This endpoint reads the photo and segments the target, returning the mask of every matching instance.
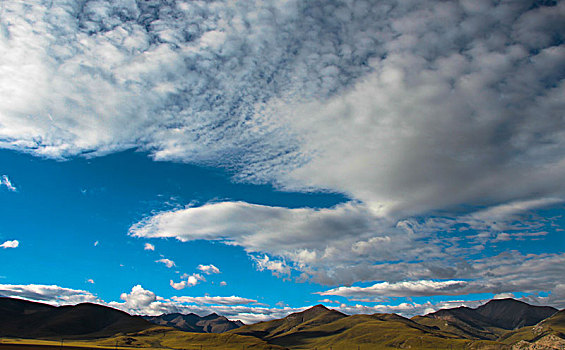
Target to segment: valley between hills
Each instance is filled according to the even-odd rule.
[[[349,315],[318,305],[301,312],[291,314],[284,318],[248,325],[214,314],[202,317],[194,314],[169,314],[158,316],[133,316],[121,311],[101,305],[86,303],[73,306],[55,306],[11,298],[0,298],[0,350],[46,350],[119,349],[123,350],[144,349],[194,350],[199,349],[273,349],[363,350],[369,349],[469,349],[548,350],[565,349],[565,311],[543,306],[534,306],[512,299],[493,300],[475,309],[464,307],[445,309],[423,316],[416,316],[410,319],[394,314]]]

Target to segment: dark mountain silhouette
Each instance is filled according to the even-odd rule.
[[[146,320],[157,325],[168,326],[176,328],[183,331],[203,333],[221,333],[238,328],[244,325],[241,321],[231,321],[224,316],[220,316],[214,313],[203,317],[201,317],[193,313],[187,314],[174,313],[172,314],[164,314],[160,316],[142,316]]]
[[[509,298],[507,299],[492,300],[476,309],[476,312],[490,321],[496,327],[511,330],[522,327],[534,325],[558,312],[556,308],[545,306],[536,306],[530,305],[524,302]]]
[[[514,299],[500,299],[492,300],[476,309],[465,307],[461,307],[449,309],[443,309],[433,313],[423,316],[417,316],[412,319],[416,322],[430,326],[435,326],[444,331],[450,332],[466,338],[495,340],[508,330],[513,330],[522,327],[534,325],[543,320],[555,314],[558,310],[551,307],[534,306]]]
[[[135,332],[154,327],[154,325],[143,319],[112,308],[96,304],[88,303],[79,304],[74,306],[62,306],[58,307],[17,299],[0,297],[0,336],[27,338],[93,338],[108,337],[120,333]]]

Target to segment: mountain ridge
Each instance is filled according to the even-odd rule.
[[[239,328],[244,324],[240,321],[232,321],[223,316],[213,313],[202,317],[193,313],[186,314],[176,313],[170,314],[163,314],[159,316],[141,316],[146,320],[157,325],[173,327],[179,330],[200,333],[223,333],[233,329]]]
[[[115,334],[148,329],[155,326],[141,318],[113,308],[93,303],[81,303],[76,305],[54,306],[29,301],[21,299],[0,297],[0,309],[3,313],[0,317],[0,336],[6,336],[26,338],[48,338],[73,337],[85,337],[90,338],[111,336]]]
[[[245,344],[276,349],[337,348],[347,349],[359,346],[375,348],[412,348],[425,349],[453,347],[494,348],[519,346],[515,349],[535,349],[548,344],[565,342],[565,310],[559,311],[555,308],[535,306],[511,299],[493,300],[474,309],[466,307],[444,309],[422,316],[416,316],[410,319],[396,314],[367,314],[347,315],[319,304],[308,309],[290,314],[283,318],[239,327],[237,323],[214,313],[202,317],[192,313],[188,314],[174,313],[157,316],[132,316],[122,311],[98,304],[84,303],[71,306],[54,306],[18,299],[0,297],[0,337],[38,339],[98,339],[102,346],[121,344],[153,347],[158,345],[173,349],[182,349],[186,341],[237,349]],[[144,318],[154,318],[161,321],[162,325],[151,323]],[[189,331],[180,331],[183,327]]]

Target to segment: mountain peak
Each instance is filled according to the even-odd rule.
[[[521,301],[510,298],[504,299],[494,299],[474,309],[463,307],[439,310],[426,316],[453,321],[457,320],[473,326],[485,329],[489,327],[496,327],[504,329],[511,330],[521,327],[534,325],[557,312],[558,310],[554,308],[545,306],[534,306]]]
[[[329,311],[331,309],[329,309],[325,306],[322,304],[318,304],[310,308],[310,310],[325,310]]]

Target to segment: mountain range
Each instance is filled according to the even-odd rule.
[[[135,316],[107,307],[90,303],[58,307],[16,299],[0,298],[0,336],[4,338],[49,339],[56,340],[62,338],[80,340],[75,346],[91,346],[111,348],[117,346],[183,349],[203,347],[227,349],[326,349],[376,349],[399,348],[426,349],[442,348],[505,349],[550,349],[565,346],[565,310],[559,311],[555,308],[534,306],[512,299],[493,300],[477,308],[462,307],[442,310],[422,316],[417,316],[410,319],[394,314],[349,315],[318,305],[304,311],[291,314],[284,318],[248,325],[214,314],[202,317],[194,314],[167,314],[159,316]]]
[[[108,337],[120,333],[134,332],[151,328],[153,324],[139,317],[130,315],[122,311],[96,304],[84,303],[73,306],[61,306],[57,307],[45,304],[11,298],[0,298],[0,336],[5,337],[32,338],[97,338]]]
[[[513,299],[499,299],[497,300],[492,300],[485,304],[474,309],[466,307],[461,307],[450,309],[443,309],[433,313],[423,316],[417,316],[412,319],[418,323],[433,327],[468,338],[478,339],[495,340],[509,330],[513,330],[521,327],[532,326],[556,313],[558,310],[552,307],[542,306],[535,306]]]
[[[231,321],[225,317],[213,313],[203,317],[197,315],[193,313],[187,314],[173,313],[171,314],[164,314],[160,316],[143,316],[143,318],[152,323],[159,325],[173,327],[182,331],[202,333],[221,333],[238,328],[244,325],[242,321]]]

